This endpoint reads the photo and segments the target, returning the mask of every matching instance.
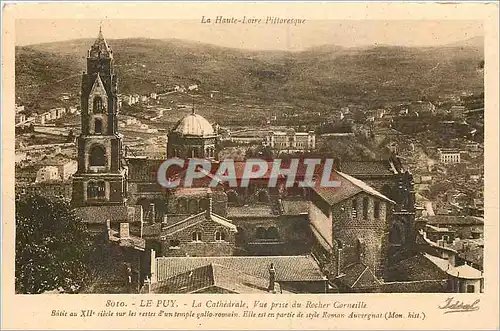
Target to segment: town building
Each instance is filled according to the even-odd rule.
[[[314,131],[304,132],[296,132],[292,129],[286,131],[270,131],[266,137],[265,141],[265,145],[273,149],[280,151],[288,151],[292,152],[299,151],[313,151],[316,147],[316,136]]]
[[[438,149],[438,154],[440,162],[444,164],[453,164],[460,163],[461,161],[461,154],[459,150],[455,149],[446,149],[442,148],[444,149]]]

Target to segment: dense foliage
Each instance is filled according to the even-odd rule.
[[[88,263],[90,246],[85,226],[76,216],[67,202],[60,200],[53,200],[37,195],[23,195],[16,198],[16,254],[15,287],[17,293],[33,294],[56,289],[60,289],[70,293],[79,291],[84,285],[88,276]]]

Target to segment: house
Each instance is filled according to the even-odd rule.
[[[441,293],[450,291],[449,277],[448,274],[425,257],[424,253],[418,253],[408,258],[404,259],[389,267],[387,274],[386,281],[382,286],[383,292],[390,293]]]
[[[450,292],[461,293],[483,293],[484,287],[484,277],[482,272],[466,264],[458,266],[454,266],[449,260],[440,258],[429,254],[423,254],[426,258],[449,275]]]
[[[445,227],[455,232],[457,237],[464,239],[472,238],[479,233],[483,234],[484,223],[484,219],[480,217],[472,216],[444,215],[437,215],[433,216],[429,216],[423,217],[427,224],[432,225],[438,227]]]
[[[37,171],[37,174],[35,182],[40,183],[38,182],[52,181],[61,179],[58,168],[54,166],[44,166]]]

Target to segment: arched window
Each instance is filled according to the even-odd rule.
[[[166,212],[166,208],[165,201],[159,198],[158,198],[154,200],[155,214],[155,218],[156,222],[161,222],[163,219],[164,215]]]
[[[403,224],[398,220],[394,222],[394,223],[390,229],[389,236],[389,240],[392,245],[399,246],[403,244],[405,240],[405,238]]]
[[[87,184],[87,198],[90,199],[101,199],[105,198],[105,181],[101,181],[95,182],[96,181],[92,181]]]
[[[102,120],[100,119],[95,119],[95,134],[102,134]]]
[[[100,96],[96,96],[93,101],[93,112],[96,113],[103,113],[103,101],[101,97]]]
[[[381,205],[379,201],[375,201],[374,204],[374,217],[375,219],[379,219],[380,217]]]
[[[219,230],[215,232],[215,240],[218,241],[224,241],[226,240],[226,236],[224,232]]]
[[[357,199],[353,199],[352,202],[351,208],[351,212],[352,218],[356,219],[357,217]]]
[[[279,233],[277,228],[275,227],[271,227],[267,229],[266,234],[266,238],[269,239],[278,239],[279,237]]]
[[[90,151],[90,166],[105,166],[106,162],[106,155],[105,150],[102,146],[99,145],[93,146]]]
[[[245,241],[245,236],[243,228],[239,227],[237,227],[237,232],[235,236],[235,245],[238,246],[242,245]]]
[[[201,232],[197,231],[198,232],[193,232],[192,235],[192,241],[195,242],[201,242],[202,240],[202,236]]]
[[[185,198],[180,198],[177,203],[177,210],[179,214],[185,214],[187,211],[187,202]]]
[[[368,213],[369,199],[366,197],[364,197],[363,200],[363,218],[366,219],[368,218]]]
[[[265,239],[266,237],[266,229],[262,227],[258,227],[256,230],[256,238],[259,239]]]
[[[191,199],[188,205],[189,213],[194,214],[198,213],[198,201],[195,199]]]
[[[209,198],[204,198],[199,201],[199,211],[204,211],[210,208],[210,202]]]

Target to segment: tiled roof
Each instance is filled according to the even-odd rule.
[[[352,289],[373,287],[380,286],[380,282],[375,276],[369,267],[361,263],[357,263],[344,268],[342,272],[343,276],[338,279],[343,285],[348,287]]]
[[[211,263],[207,265],[193,269],[167,279],[152,286],[152,292],[157,293],[195,293],[206,288],[213,286],[235,293],[258,293],[267,292],[268,280],[263,278],[252,276],[233,269],[228,268],[221,265]]]
[[[390,267],[388,271],[389,277],[388,281],[416,281],[433,280],[437,277],[435,276],[440,274],[442,279],[446,279],[446,274],[442,272],[442,270],[438,268],[426,258],[425,258],[423,254],[418,254],[403,260]]]
[[[320,245],[325,249],[328,251],[332,249],[333,247],[333,243],[331,242],[332,238],[324,238],[320,231],[313,225],[315,224],[310,224],[310,228],[312,232],[312,233],[317,240]]]
[[[250,206],[227,206],[227,213],[229,218],[242,217],[274,217],[273,210],[271,206],[267,205],[254,205]]]
[[[81,218],[85,223],[94,224],[105,224],[107,220],[114,222],[119,221],[121,222],[134,221],[128,218],[130,217],[128,206],[91,206],[75,208],[75,212],[77,216]]]
[[[284,214],[287,215],[296,215],[307,214],[309,210],[309,203],[308,201],[298,200],[282,200],[282,205],[284,210]]]
[[[323,281],[324,277],[318,265],[311,255],[306,256],[238,256],[216,257],[159,257],[156,259],[157,263],[157,280],[161,281],[183,273],[212,263],[221,265],[227,268],[235,270],[257,277],[267,279],[269,266],[273,263],[276,270],[276,282],[285,281]]]
[[[395,172],[388,161],[345,161],[341,163],[341,171],[346,173],[352,176],[373,175],[382,175],[380,176],[394,175]]]
[[[161,233],[161,223],[157,223],[153,224],[145,224],[143,228],[143,237],[156,237],[160,235]]]
[[[466,252],[459,252],[459,257],[464,260],[468,262],[472,263],[478,266],[483,267],[484,265],[484,248],[482,247],[477,246],[467,250]]]
[[[448,274],[454,277],[466,279],[479,279],[483,277],[482,272],[470,266],[466,265],[455,267],[447,260],[424,253],[424,256],[437,266]]]
[[[157,179],[157,171],[164,160],[162,159],[156,159],[134,158],[127,158],[128,172],[129,180],[136,181],[152,182],[156,183]],[[167,169],[173,173],[171,175],[179,171],[173,166]]]
[[[165,230],[165,234],[172,234],[183,230],[187,228],[203,222],[207,220],[205,211],[204,211],[196,215],[191,216],[177,223],[167,226]],[[231,231],[236,232],[236,226],[227,219],[226,219],[221,216],[211,213],[210,220],[230,229]]]
[[[368,194],[379,198],[386,201],[394,204],[395,202],[360,180],[341,172],[337,172],[338,176],[337,179],[341,182],[339,187],[315,187],[314,190],[327,202],[331,205],[336,204],[361,192],[364,192]]]
[[[428,224],[437,225],[484,225],[484,219],[479,217],[472,216],[438,215],[433,216],[429,216],[425,217]]]

